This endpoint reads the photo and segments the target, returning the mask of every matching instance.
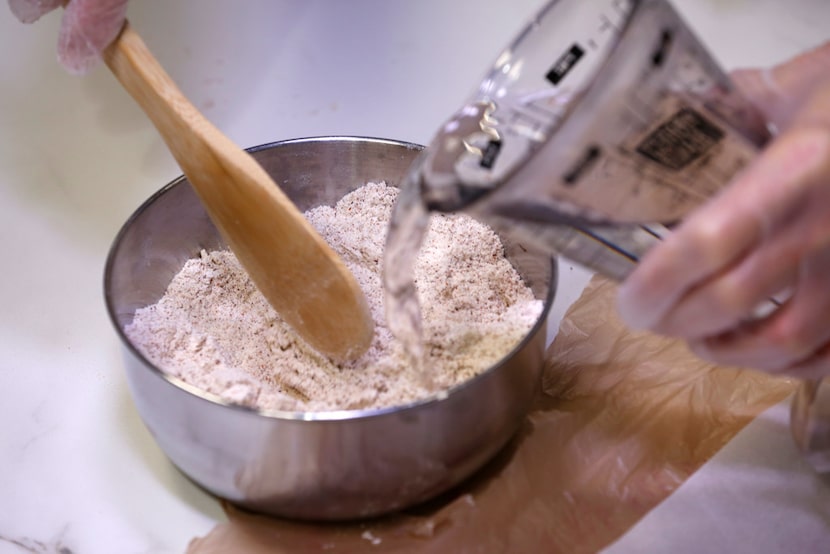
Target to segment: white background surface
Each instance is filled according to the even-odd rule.
[[[59,15],[52,14],[33,26],[22,26],[0,5],[0,235],[3,247],[0,283],[0,552],[147,553],[182,552],[191,538],[205,534],[222,515],[217,503],[178,474],[161,454],[139,420],[126,387],[116,337],[105,314],[100,284],[108,246],[122,223],[147,196],[181,173],[146,118],[103,67],[84,78],[68,76],[56,65],[54,51]],[[242,147],[288,138],[341,134],[383,137],[423,143],[471,91],[502,46],[542,2],[538,0],[248,0],[134,0],[129,19],[185,93],[222,130]],[[785,405],[769,411],[613,547],[612,552],[830,551],[830,485],[809,473],[794,451],[787,430]],[[678,0],[676,4],[726,68],[774,63],[830,38],[830,3],[826,0]],[[561,288],[551,319],[553,328],[584,285],[587,274],[564,263]]]

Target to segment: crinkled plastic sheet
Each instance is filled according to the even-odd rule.
[[[564,317],[558,335],[549,350],[541,395],[517,437],[491,464],[457,490],[426,505],[387,518],[352,524],[315,524],[291,522],[247,513],[225,504],[229,522],[220,524],[206,537],[193,540],[188,551],[192,554],[221,552],[272,553],[323,552],[446,553],[519,553],[594,552],[606,547],[662,501],[759,413],[792,393],[794,383],[755,372],[712,366],[693,357],[682,343],[647,334],[629,332],[616,317],[614,306],[614,284],[596,277]]]

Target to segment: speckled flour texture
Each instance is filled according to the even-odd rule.
[[[146,357],[169,374],[229,402],[263,410],[312,411],[377,408],[404,404],[432,394],[409,367],[403,348],[386,326],[381,275],[383,251],[389,220],[398,189],[383,184],[369,183],[343,198],[335,207],[319,207],[306,213],[307,218],[348,265],[366,295],[377,327],[370,349],[358,360],[338,366],[309,347],[285,324],[252,283],[232,253],[225,251],[202,252],[199,258],[189,260],[173,280],[164,296],[156,304],[137,310],[133,321],[124,331]],[[490,229],[467,216],[433,216],[429,232],[417,263],[415,277],[422,308],[427,368],[431,368],[435,389],[445,389],[472,377],[508,353],[533,325],[542,312],[542,301],[535,299],[504,255],[500,241]]]

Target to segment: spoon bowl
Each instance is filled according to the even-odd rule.
[[[104,60],[112,72],[152,121],[199,197],[211,219],[258,289],[286,322],[315,349],[337,361],[355,359],[365,352],[372,340],[374,325],[365,296],[346,266],[256,161],[213,126],[182,94],[129,24],[125,24],[120,34],[104,53]]]

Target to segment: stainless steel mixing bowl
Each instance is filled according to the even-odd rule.
[[[156,302],[187,259],[197,256],[200,250],[224,246],[187,180],[181,177],[156,193],[131,216],[114,240],[106,265],[104,285],[107,310],[124,346],[128,384],[141,417],[164,452],[181,471],[206,490],[245,508],[280,516],[316,520],[340,520],[373,516],[408,507],[448,490],[486,463],[517,431],[537,389],[542,368],[546,320],[555,289],[555,265],[550,258],[527,251],[518,244],[505,244],[508,257],[544,305],[543,314],[532,330],[508,356],[482,374],[450,390],[449,394],[390,409],[307,413],[255,411],[227,404],[164,373],[139,353],[122,331],[137,309]],[[277,142],[249,150],[302,211],[320,204],[333,204],[343,195],[371,180],[397,184],[422,147],[395,141],[348,137],[324,137]]]

